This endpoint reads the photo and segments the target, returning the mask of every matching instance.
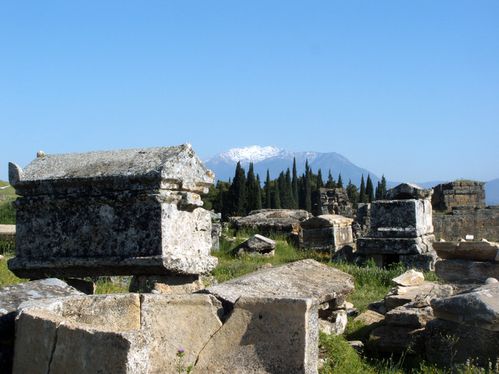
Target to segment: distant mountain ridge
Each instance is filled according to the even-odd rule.
[[[359,167],[340,154],[335,152],[324,153],[311,151],[305,152],[294,152],[271,146],[263,146],[254,145],[248,147],[234,148],[219,154],[205,161],[206,166],[215,172],[217,180],[228,180],[234,177],[235,166],[239,160],[246,171],[250,162],[254,162],[255,173],[259,174],[261,180],[263,183],[268,168],[272,178],[277,178],[280,172],[292,167],[293,158],[296,158],[298,175],[304,174],[306,159],[310,166],[315,173],[321,169],[324,180],[328,178],[328,171],[331,170],[336,181],[340,172],[345,185],[350,180],[359,187],[362,174],[366,179],[370,175],[375,186],[380,178],[369,170]],[[487,205],[499,205],[499,178],[490,181],[485,184]],[[447,181],[439,181],[421,182],[417,184],[426,189]],[[388,187],[393,187],[400,182],[388,181]]]
[[[255,173],[259,174],[262,181],[265,179],[267,168],[269,170],[272,178],[276,178],[281,171],[285,171],[287,168],[292,169],[293,159],[296,158],[297,168],[298,174],[303,174],[305,170],[305,164],[307,160],[310,166],[315,173],[320,169],[325,180],[327,179],[329,170],[331,170],[334,179],[337,180],[340,173],[345,184],[350,180],[355,184],[360,184],[361,177],[363,174],[365,179],[369,173],[375,184],[380,179],[371,172],[354,164],[342,155],[334,152],[323,153],[310,151],[306,152],[294,152],[274,147],[251,146],[243,148],[235,148],[217,155],[211,158],[205,162],[206,166],[215,172],[217,180],[228,180],[233,178],[235,166],[239,160],[246,171],[250,162],[254,162]]]

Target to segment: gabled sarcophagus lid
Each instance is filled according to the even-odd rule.
[[[42,151],[24,170],[14,164],[9,164],[9,180],[20,197],[16,202],[17,218],[16,257],[9,262],[9,268],[19,276],[33,278],[51,276],[129,275],[140,274],[199,274],[211,270],[216,264],[216,259],[209,255],[211,246],[211,222],[209,212],[201,208],[202,202],[200,195],[207,192],[214,179],[213,173],[206,168],[189,145],[181,146],[53,155],[45,155]]]

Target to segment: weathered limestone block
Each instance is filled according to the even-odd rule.
[[[460,259],[476,261],[494,261],[499,252],[499,243],[489,242],[485,240],[480,241],[468,241],[448,242],[442,241],[433,243],[434,248],[440,258],[445,259]]]
[[[371,230],[369,234],[370,237],[389,238],[413,238],[433,233],[432,214],[431,204],[429,200],[418,200],[412,199],[410,200],[382,200],[371,203]]]
[[[222,232],[221,213],[216,213],[212,211],[210,211],[212,226],[211,236],[212,238],[212,251],[218,251],[220,248],[220,239]]]
[[[347,311],[343,309],[339,309],[330,314],[330,316],[326,319],[319,318],[319,330],[324,333],[328,335],[340,335],[344,333],[346,329],[347,325],[348,319]]]
[[[0,239],[7,240],[11,240],[15,239],[16,231],[16,227],[15,225],[5,224],[0,224]]]
[[[401,353],[408,350],[410,348],[411,352],[421,352],[424,348],[424,328],[418,329],[414,329],[413,327],[393,326],[380,326],[371,332],[367,346],[372,351],[383,353]]]
[[[17,321],[14,373],[84,373],[88,372],[111,373],[178,373],[178,350],[185,347],[182,365],[189,366],[194,364],[199,353],[222,324],[218,316],[220,303],[208,295],[192,295],[176,296],[123,294],[121,295],[105,295],[56,299],[49,305],[33,305],[24,308]]]
[[[435,267],[435,271],[438,277],[447,282],[452,283],[484,283],[487,278],[494,278],[499,279],[499,262],[484,262],[460,260],[455,260],[441,260],[436,262]]]
[[[241,297],[270,297],[293,298],[310,298],[315,300],[320,304],[328,302],[338,306],[344,303],[346,297],[354,288],[353,276],[313,260],[307,259],[276,267],[268,268],[210,287],[202,291],[209,293],[226,302],[233,304]]]
[[[419,200],[430,199],[433,193],[432,189],[424,189],[419,186],[415,184],[407,183],[402,183],[387,191],[386,198],[388,200],[406,200],[415,199]]]
[[[210,271],[216,266],[216,258],[209,256],[212,244],[210,213],[201,208],[202,204],[200,194],[205,193],[213,181],[213,173],[206,169],[189,145],[175,147],[156,148],[58,155],[44,155],[36,159],[23,170],[13,164],[9,165],[10,181],[20,198],[16,199],[17,222],[16,257],[9,261],[9,268],[18,276],[34,278],[47,276],[76,277],[99,275],[184,274],[198,274]]]
[[[484,183],[476,181],[467,181],[462,180],[438,185],[433,188],[434,192],[432,199],[432,204],[435,210],[446,211],[451,211],[455,208],[485,208],[485,196]]]
[[[311,373],[317,373],[318,343],[318,329],[317,304],[310,299],[262,298],[243,297],[236,302],[230,317],[208,343],[199,356],[195,369],[201,373],[239,374],[274,373]]]
[[[487,330],[499,332],[499,283],[493,283],[482,286],[469,292],[459,294],[446,298],[435,299],[431,301],[431,305],[434,311],[435,316],[440,319],[476,326]]]
[[[430,320],[434,319],[432,308],[429,306],[419,308],[407,304],[402,306],[395,308],[389,311],[385,315],[385,322],[387,325],[394,326],[411,327],[415,329],[423,328]]]
[[[411,269],[397,277],[392,279],[392,283],[396,286],[417,286],[423,284],[425,279],[424,278],[424,274],[421,272],[413,270],[415,269]]]
[[[409,303],[416,303],[420,307],[429,305],[432,299],[451,296],[453,293],[453,287],[449,285],[443,285],[431,282],[424,282],[422,285],[405,287],[400,286],[392,288],[389,293],[385,296],[384,300],[387,311]]]
[[[323,251],[329,251],[333,253],[347,245],[353,245],[354,240],[353,236],[352,227],[353,219],[337,215],[322,215],[317,217],[313,217],[301,223],[302,230],[300,237],[300,247],[307,249],[311,249]]]
[[[129,292],[148,293],[154,293],[176,295],[190,294],[205,288],[200,276],[196,275],[185,275],[181,276],[177,275],[165,276],[139,275],[137,276],[133,276],[129,287]]]
[[[312,211],[315,216],[323,215],[340,215],[353,218],[354,212],[352,205],[344,188],[319,188],[319,190],[312,192]]]
[[[247,240],[236,247],[233,251],[234,253],[239,255],[246,254],[252,254],[269,256],[273,256],[275,252],[276,245],[275,241],[262,235],[256,234],[251,237]]]
[[[368,237],[357,239],[357,253],[367,255],[374,255],[378,254],[389,255],[418,255],[431,253],[433,250],[432,244],[434,240],[434,236],[432,234],[413,238],[380,238]]]
[[[19,309],[24,303],[37,300],[43,303],[51,301],[50,299],[64,296],[81,295],[79,291],[69,286],[64,282],[58,279],[44,279],[0,288],[0,372],[4,372],[9,373],[11,369],[13,356],[15,328],[15,318]]]
[[[248,229],[255,230],[265,235],[269,235],[273,233],[282,233],[284,234],[299,233],[301,222],[311,217],[311,214],[304,210],[280,209],[264,209],[260,210],[251,211],[247,217],[233,217],[230,222],[234,228],[238,230],[243,229]]]
[[[440,366],[451,367],[452,365],[461,364],[468,362],[488,368],[491,363],[491,373],[499,369],[499,332],[495,332],[464,324],[438,319],[429,322],[426,327],[425,336],[425,351],[427,360]]]

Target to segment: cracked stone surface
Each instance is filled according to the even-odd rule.
[[[154,148],[58,155],[45,155],[36,159],[23,170],[14,164],[10,165],[10,181],[20,196],[16,201],[16,257],[9,261],[9,269],[19,276],[28,278],[101,276],[106,275],[137,275],[200,274],[208,272],[216,266],[218,260],[210,255],[212,243],[210,213],[202,208],[201,194],[206,193],[214,178],[213,173],[206,168],[188,144],[176,147]]]

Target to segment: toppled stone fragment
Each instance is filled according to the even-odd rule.
[[[348,318],[346,310],[341,309],[334,311],[328,319],[319,319],[319,330],[324,333],[328,335],[340,335],[344,333],[346,329]]]
[[[430,282],[426,282],[421,285],[417,286],[403,287],[399,286],[392,289],[390,291],[385,297],[385,304],[387,311],[408,303],[417,303],[420,307],[429,305],[432,299],[451,296],[453,293],[453,288],[449,285],[442,285]]]
[[[353,277],[343,272],[310,259],[306,259],[276,267],[264,269],[208,288],[202,291],[209,293],[226,302],[233,304],[241,297],[267,297],[298,298],[311,298],[320,303],[332,301],[337,305],[343,304],[347,295],[354,289]]]
[[[293,233],[298,234],[300,230],[300,223],[305,220],[311,217],[311,214],[304,210],[280,209],[262,209],[260,210],[251,211],[246,217],[233,217],[230,222],[231,222],[232,226],[238,230],[243,229],[248,229],[255,230],[269,236],[272,233],[277,233],[288,234]]]
[[[384,320],[385,316],[384,315],[379,313],[372,310],[367,310],[355,318],[354,321],[362,323],[362,324],[367,326],[380,323],[380,322]]]
[[[257,234],[249,238],[249,239],[242,243],[234,249],[234,253],[240,255],[245,254],[257,254],[269,256],[273,256],[275,252],[276,245],[275,241],[264,236]]]
[[[490,277],[499,278],[499,263],[495,262],[485,262],[461,260],[444,260],[438,261],[435,265],[435,271],[438,277],[447,282],[452,283],[484,283],[486,279]]]
[[[397,286],[416,286],[420,285],[424,283],[424,276],[422,272],[417,271],[413,269],[411,269],[397,277],[392,279],[392,283]]]
[[[371,332],[367,346],[370,350],[383,353],[402,353],[410,348],[412,352],[418,352],[424,350],[424,329],[415,329],[411,327],[381,326]]]
[[[195,369],[201,373],[217,373],[221,374],[244,373],[271,373],[308,374],[317,373],[318,355],[318,325],[316,304],[310,299],[264,298],[242,297],[236,303],[230,317],[208,343],[199,356]]]
[[[11,183],[20,197],[15,201],[17,230],[16,257],[9,261],[9,268],[18,276],[32,278],[54,276],[63,278],[74,277],[113,275],[178,274],[199,274],[208,272],[216,266],[218,260],[210,255],[212,243],[210,213],[202,208],[201,194],[206,193],[213,180],[213,173],[206,169],[189,144],[176,147],[169,147],[58,155],[48,155],[36,159],[23,170],[11,163],[10,170],[13,177]]]
[[[436,299],[432,300],[431,305],[437,318],[479,327],[491,331],[499,331],[499,283],[482,286],[472,291],[445,298]]]
[[[15,239],[16,231],[16,227],[15,225],[7,224],[0,224],[0,239],[9,240]]]
[[[499,243],[484,241],[465,241],[463,242],[435,242],[434,247],[439,257],[443,259],[459,259],[477,261],[494,261],[499,249]]]
[[[385,316],[385,324],[392,326],[402,326],[416,328],[421,328],[425,326],[428,322],[434,318],[432,308],[428,306],[419,308],[417,307],[412,307],[407,304],[406,305],[395,308],[387,312]]]

